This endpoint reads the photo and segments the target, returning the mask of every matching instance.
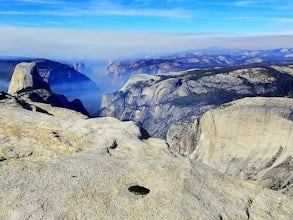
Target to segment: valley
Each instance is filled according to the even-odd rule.
[[[1,81],[5,82],[6,90],[0,92],[0,188],[0,219],[172,219],[289,219],[293,216],[293,147],[293,61],[287,58],[279,60],[281,54],[292,54],[290,49],[269,51],[277,54],[274,59],[236,65],[232,62],[200,67],[177,66],[178,69],[158,69],[143,74],[124,63],[126,70],[118,73],[125,78],[126,83],[115,92],[104,94],[90,78],[76,70],[91,69],[81,64],[70,65],[44,59],[0,60]],[[107,81],[115,84],[115,77],[106,74]],[[142,64],[140,59],[131,63],[139,69]],[[100,113],[97,118],[91,114],[94,110]],[[183,64],[187,57],[182,56]],[[255,57],[258,52],[249,55]]]

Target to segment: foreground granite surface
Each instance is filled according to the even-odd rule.
[[[290,219],[293,215],[293,203],[290,197],[281,193],[263,187],[257,182],[247,181],[219,172],[196,160],[192,161],[168,150],[168,146],[163,140],[150,138],[134,122],[121,122],[116,119],[110,118],[83,119],[78,117],[72,118],[66,117],[67,111],[70,115],[72,110],[63,110],[59,113],[57,108],[49,113],[40,108],[35,108],[2,93],[0,103],[0,219],[7,219]],[[128,187],[138,185],[150,190],[146,195],[142,192],[129,192]]]

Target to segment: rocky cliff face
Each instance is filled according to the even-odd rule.
[[[88,116],[88,114],[82,103],[78,100],[74,100],[70,103],[65,96],[52,93],[51,89],[48,83],[44,81],[44,79],[40,76],[35,62],[30,63],[24,62],[19,64],[15,68],[10,84],[8,91],[10,94],[18,97],[29,102],[33,101],[34,102],[48,103],[49,104],[60,107],[72,109],[80,112]]]
[[[198,141],[199,130],[198,125],[198,121],[196,118],[193,123],[183,122],[176,122],[172,124],[169,128],[167,133],[166,140],[168,144],[171,151],[174,152],[178,153],[184,156],[188,156],[192,153],[193,153],[196,148]]]
[[[234,102],[228,103],[208,112],[204,114],[200,121],[199,131],[189,130],[188,134],[201,133],[193,141],[198,143],[195,151],[192,156],[195,160],[199,161],[221,172],[249,180],[257,180],[270,189],[279,190],[293,197],[293,103],[293,99],[285,98],[246,98]]]
[[[261,67],[238,69],[223,68],[191,70],[186,71],[155,75],[137,75],[131,78],[120,90],[115,93],[103,96],[101,116],[112,116],[122,120],[132,120],[141,124],[152,136],[165,138],[169,127],[175,122],[181,121],[186,122],[192,122],[195,118],[200,117],[203,113],[220,105],[243,97],[264,96],[289,96],[293,94],[293,86],[292,66],[280,67],[282,70],[275,66],[273,67]]]
[[[0,81],[2,85],[0,89],[5,90],[7,89],[15,67],[18,64],[24,61],[27,62],[32,62],[36,63],[36,67],[40,75],[45,82],[49,83],[52,91],[57,94],[62,94],[66,96],[69,100],[80,99],[84,104],[86,108],[90,113],[92,115],[96,115],[100,106],[101,92],[94,82],[84,75],[77,71],[73,68],[67,65],[57,62],[49,60],[43,59],[23,59],[21,60],[18,59],[14,60],[0,60]]]
[[[293,215],[293,206],[292,199],[283,194],[264,188],[256,182],[243,181],[219,172],[197,161],[191,163],[188,159],[169,152],[164,141],[151,138],[145,140],[140,128],[133,122],[121,122],[113,118],[75,119],[50,115],[45,110],[40,108],[35,111],[31,111],[31,105],[1,92],[0,99],[0,199],[0,219],[7,219],[139,219],[267,219],[290,219]],[[67,114],[71,110],[64,110],[63,114]]]
[[[29,88],[34,89],[41,89],[50,91],[50,89],[49,84],[44,81],[40,76],[36,67],[36,63],[19,63],[15,68],[8,91],[9,94],[15,95],[22,90],[29,89]]]

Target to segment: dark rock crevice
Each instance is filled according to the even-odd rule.
[[[245,211],[246,211],[247,219],[250,219],[250,210],[249,210],[251,206],[253,201],[250,199],[249,199],[247,203],[247,207]]]

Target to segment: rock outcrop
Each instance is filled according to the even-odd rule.
[[[44,81],[42,77],[40,76],[35,62],[30,63],[24,62],[17,65],[13,74],[8,91],[12,95],[16,96],[19,98],[29,102],[33,101],[34,102],[47,103],[59,107],[68,108],[82,113],[88,115],[87,111],[79,100],[74,100],[70,103],[65,96],[52,93],[51,89],[48,83]]]
[[[36,63],[32,62],[33,63],[27,63],[23,62],[23,63],[18,64],[15,68],[8,91],[8,93],[13,95],[17,95],[20,91],[28,89],[39,89],[51,91],[50,90],[49,84],[44,81],[40,76],[36,67]]]
[[[190,123],[207,111],[228,102],[245,97],[264,96],[278,97],[283,96],[293,96],[293,77],[290,71],[288,72],[286,68],[282,67],[282,71],[275,67],[259,67],[239,69],[231,68],[199,69],[156,75],[149,75],[143,74],[134,76],[119,90],[115,93],[102,96],[102,105],[101,116],[110,116],[115,117],[121,120],[132,120],[137,122],[143,126],[152,136],[156,137],[165,138],[169,128],[173,123],[181,121]]]
[[[293,215],[293,206],[292,199],[285,195],[262,187],[257,183],[242,181],[236,178],[219,172],[197,161],[191,163],[188,159],[169,152],[164,141],[151,138],[145,140],[140,128],[133,122],[122,122],[112,118],[103,118],[71,120],[25,109],[11,101],[8,95],[0,95],[0,189],[0,218],[9,220],[20,219],[209,219],[290,219]]]
[[[49,84],[51,89],[53,93],[65,95],[68,100],[80,99],[83,103],[85,107],[91,115],[96,115],[99,109],[101,97],[101,91],[91,79],[76,70],[68,65],[61,63],[45,59],[8,59],[0,60],[0,89],[7,91],[9,83],[12,77],[15,68],[18,63],[24,62],[35,63],[39,73],[43,80]]]
[[[254,180],[259,181],[262,185],[271,189],[280,191],[293,197],[293,99],[285,98],[246,98],[234,102],[228,103],[208,112],[204,114],[200,121],[199,131],[194,131],[190,130],[186,133],[191,133],[195,134],[199,132],[198,139],[192,140],[197,143],[196,149],[190,158],[203,163],[221,172],[247,180]]]

